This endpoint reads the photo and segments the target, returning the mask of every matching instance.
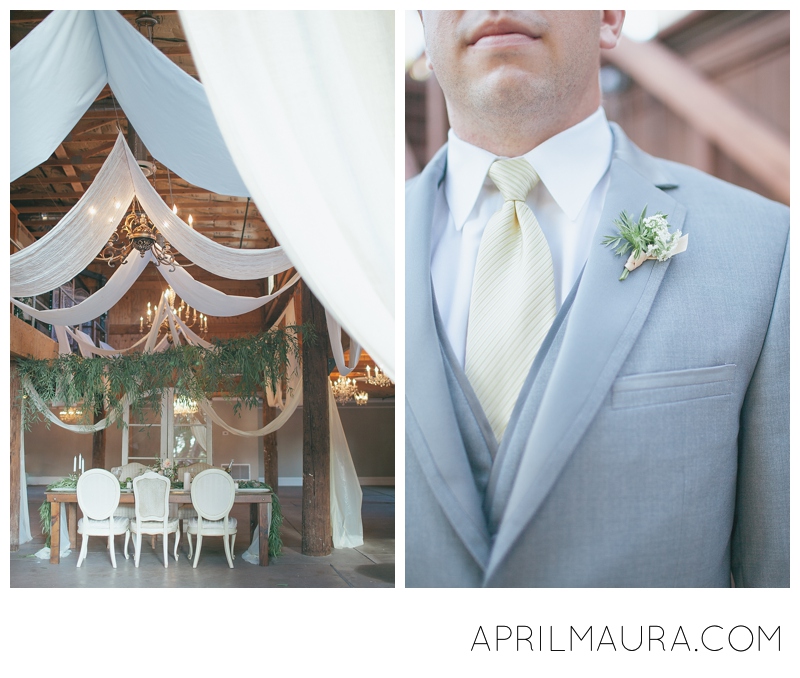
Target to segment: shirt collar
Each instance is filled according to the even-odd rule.
[[[550,138],[523,156],[531,163],[550,194],[569,219],[574,220],[609,167],[613,149],[613,137],[603,107],[576,125]],[[461,229],[472,211],[486,179],[489,168],[497,156],[485,150],[461,140],[451,129],[448,135],[447,168],[445,179],[445,195],[457,230]]]

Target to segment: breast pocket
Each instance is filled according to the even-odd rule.
[[[663,372],[636,374],[618,378],[612,388],[612,407],[616,409],[651,406],[705,398],[725,396],[732,394],[736,364],[726,364],[718,366]]]

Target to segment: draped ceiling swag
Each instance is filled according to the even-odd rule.
[[[390,375],[394,375],[393,232],[393,12],[321,12],[181,14],[184,23],[192,25],[190,38],[193,54],[209,71],[205,88],[168,60],[116,12],[55,11],[14,48],[11,55],[12,178],[18,176],[49,157],[108,81],[122,109],[156,159],[193,184],[229,195],[252,195],[289,257],[334,319],[364,346]],[[242,83],[241,63],[249,63],[246,91],[229,91],[224,80]],[[253,149],[270,157],[260,170]],[[168,236],[178,250],[187,255],[186,247]],[[217,34],[208,32],[216,24]]]
[[[193,184],[226,195],[248,195],[217,127],[202,85],[174,64],[140,34],[116,11],[54,11],[11,51],[11,177],[12,181],[47,159],[73,128],[107,83],[153,157]]]

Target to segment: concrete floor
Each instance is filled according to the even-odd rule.
[[[33,540],[10,555],[10,584],[12,588],[53,587],[124,587],[139,588],[162,587],[224,587],[228,588],[279,587],[343,588],[352,587],[393,587],[395,578],[394,487],[363,487],[362,513],[364,545],[350,549],[333,549],[330,556],[314,557],[301,555],[301,487],[279,488],[278,496],[283,510],[283,554],[265,567],[250,564],[237,555],[233,570],[227,566],[221,538],[205,538],[197,569],[192,568],[188,555],[188,543],[181,538],[178,563],[170,555],[169,568],[164,568],[160,540],[154,552],[145,538],[139,569],[134,566],[132,543],[129,547],[130,560],[125,560],[123,552],[124,537],[116,537],[116,554],[117,568],[113,569],[102,537],[90,537],[87,557],[80,568],[76,567],[81,537],[78,535],[78,548],[62,559],[60,565],[53,565],[32,555],[44,546],[44,536],[39,533],[38,509],[44,498],[44,486],[28,486],[28,494]],[[240,526],[249,525],[249,506],[239,504],[232,511]],[[241,554],[249,545],[249,540],[241,530],[235,544],[235,554]],[[173,541],[170,537],[169,552],[173,552]]]

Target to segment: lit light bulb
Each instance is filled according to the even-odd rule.
[[[178,209],[176,205],[177,204],[173,204],[173,206],[172,210],[175,215],[179,214],[178,213]]]
[[[193,228],[193,218],[191,214],[190,213],[188,220],[188,222],[189,226]]]

